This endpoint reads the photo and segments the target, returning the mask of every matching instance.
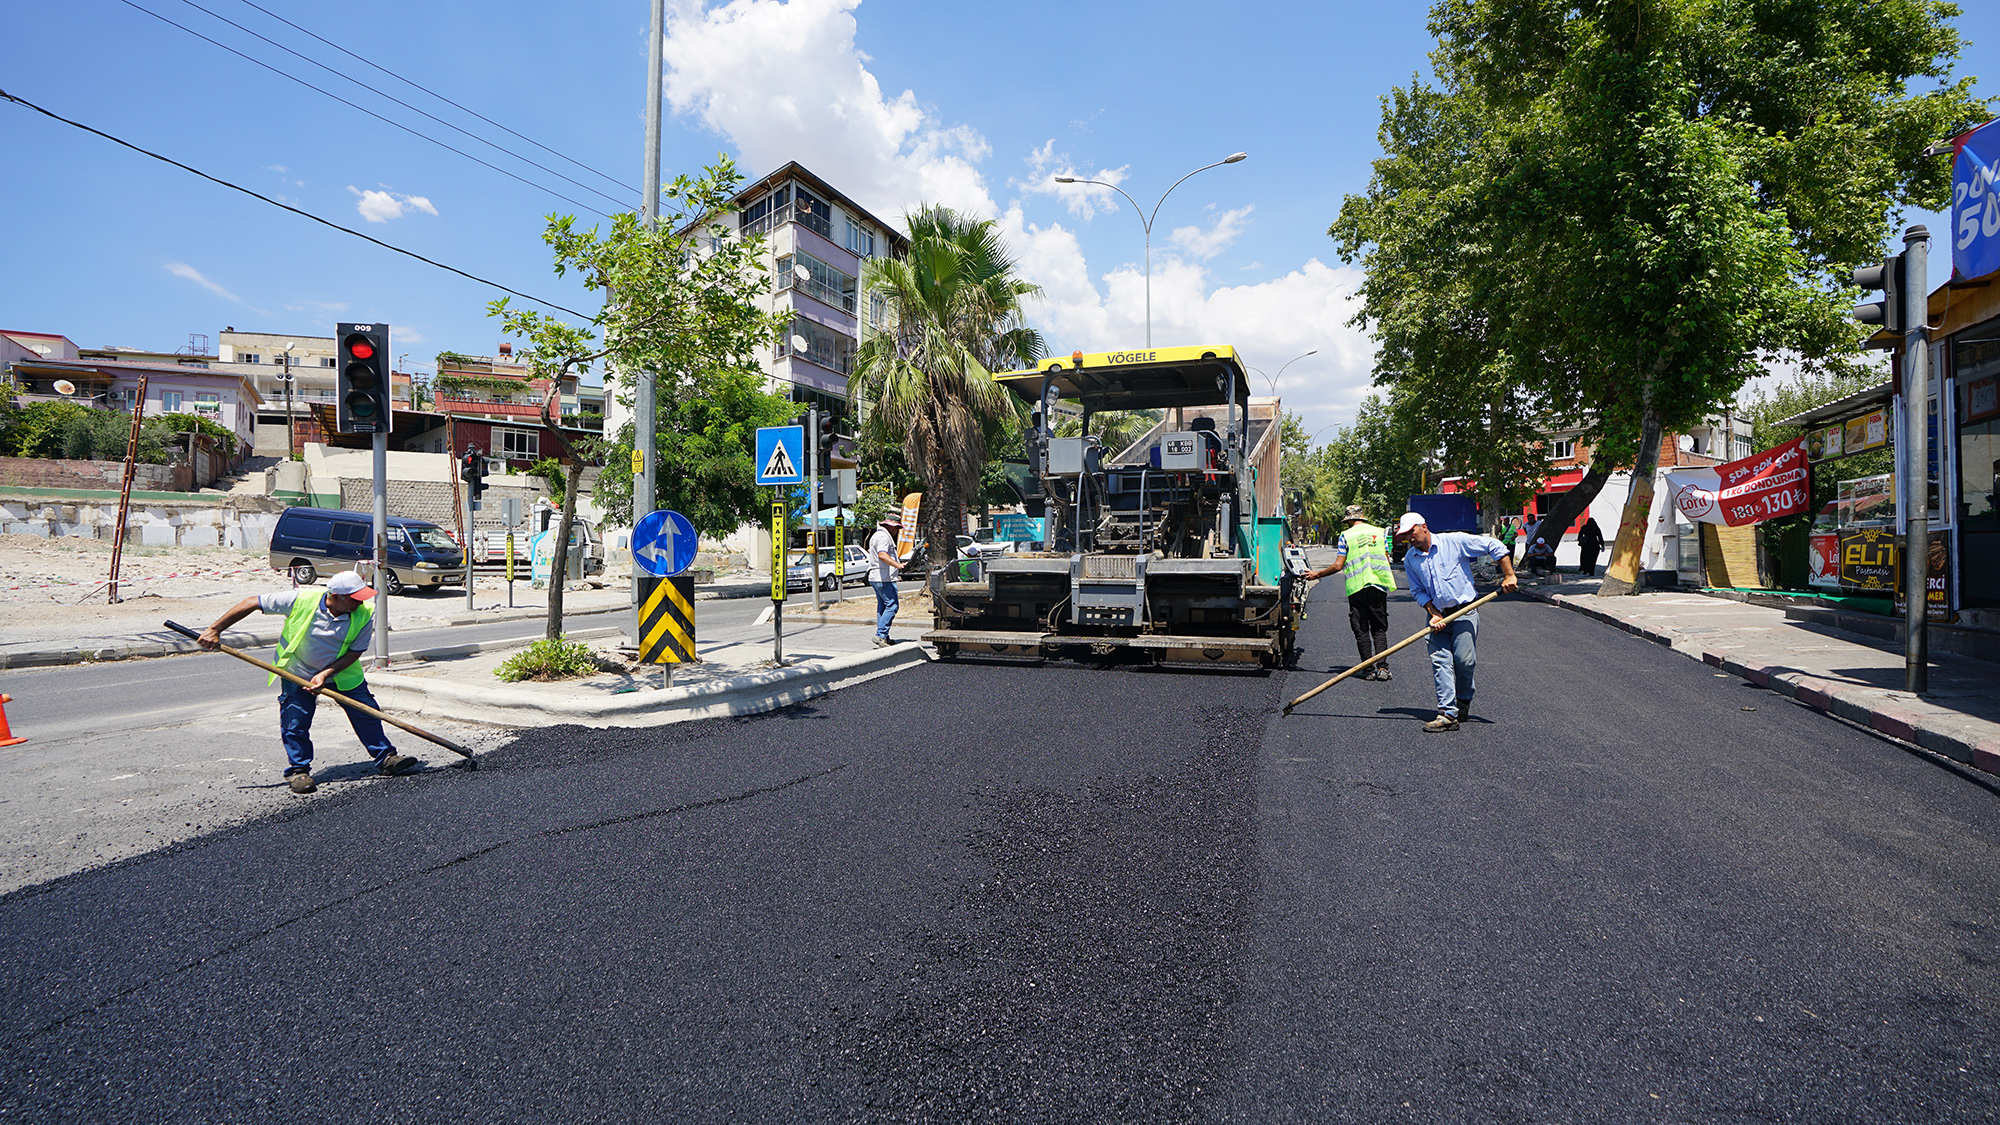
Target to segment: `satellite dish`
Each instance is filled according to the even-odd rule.
[[[74,383],[68,380],[64,379],[55,381],[52,388],[58,393],[66,396],[75,394],[77,389]]]
[[[790,341],[795,352],[804,353],[810,351],[810,345],[806,338],[801,335],[794,334]]]
[[[1690,452],[1694,450],[1695,444],[1695,439],[1690,435],[1682,434],[1677,437],[1677,445],[1680,450],[1684,452]]]

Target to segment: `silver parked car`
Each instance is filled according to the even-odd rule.
[[[823,590],[831,591],[843,584],[853,586],[866,584],[869,559],[866,550],[858,545],[850,544],[845,547],[845,577],[836,574],[836,549],[830,546],[819,548],[816,561],[810,556],[814,553],[804,549],[792,551],[786,573],[786,586],[788,590],[810,590],[815,579]]]

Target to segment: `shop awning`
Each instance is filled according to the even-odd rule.
[[[1826,404],[1777,421],[1778,426],[1806,427],[1843,420],[1872,410],[1891,401],[1896,383],[1893,379],[1874,387],[1863,390]]]

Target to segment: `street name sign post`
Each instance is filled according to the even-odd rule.
[[[774,663],[783,666],[782,645],[782,613],[786,592],[785,557],[786,506],[780,490],[774,490],[771,522],[772,556],[771,560],[774,637]]]

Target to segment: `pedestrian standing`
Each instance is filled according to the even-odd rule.
[[[1369,523],[1361,505],[1348,505],[1344,517],[1345,529],[1335,542],[1336,557],[1328,567],[1307,571],[1306,578],[1316,579],[1345,570],[1350,623],[1363,663],[1388,647],[1386,605],[1389,592],[1395,589],[1385,530]],[[1358,677],[1386,682],[1393,679],[1385,662],[1379,662]]]
[[[876,633],[873,644],[877,647],[885,647],[893,643],[889,636],[889,629],[900,607],[899,592],[896,585],[903,563],[897,549],[902,527],[900,514],[892,513],[883,519],[870,539],[871,572],[870,581],[876,592],[878,612]]]
[[[1499,530],[1499,539],[1512,558],[1518,538],[1521,532],[1521,521],[1519,517],[1504,517]]]
[[[1426,732],[1454,731],[1469,718],[1475,687],[1477,612],[1469,613],[1447,624],[1445,618],[1477,598],[1471,572],[1471,559],[1486,557],[1498,559],[1504,592],[1520,588],[1509,554],[1497,539],[1482,535],[1452,532],[1432,534],[1421,514],[1406,511],[1397,524],[1396,537],[1410,544],[1403,563],[1412,598],[1429,613],[1430,634],[1426,639],[1432,663],[1438,716],[1423,725]]]
[[[1596,520],[1592,517],[1588,519],[1578,535],[1578,544],[1580,552],[1580,570],[1585,577],[1594,577],[1597,559],[1604,545],[1604,536]]]
[[[341,694],[370,707],[377,707],[360,663],[372,639],[372,607],[367,603],[376,593],[356,571],[344,571],[332,576],[325,589],[302,588],[248,597],[225,613],[197,638],[200,647],[213,651],[221,646],[221,633],[255,611],[285,617],[273,664],[308,681],[305,686],[284,679],[280,695],[281,732],[288,762],[285,773],[291,793],[304,795],[317,790],[311,773],[314,751],[310,733],[322,689],[330,682]],[[397,753],[387,736],[380,718],[343,706],[354,732],[383,775],[399,775],[419,764],[415,757]]]

